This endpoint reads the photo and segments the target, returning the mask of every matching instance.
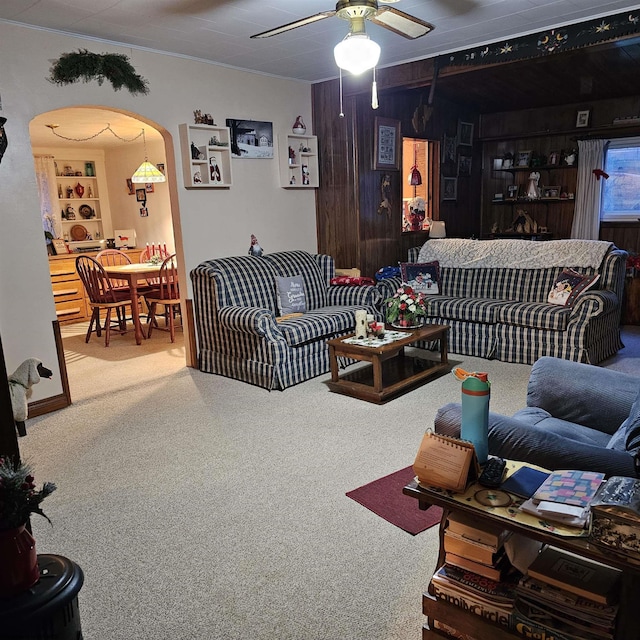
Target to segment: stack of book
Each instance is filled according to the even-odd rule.
[[[577,470],[559,470],[551,473],[535,492],[531,498],[522,503],[520,509],[541,519],[559,523],[569,527],[584,528],[589,523],[591,502],[605,477],[603,473]]]
[[[614,639],[621,571],[552,547],[546,547],[529,567],[526,575],[522,576],[516,589],[516,597],[512,614],[512,623],[515,630],[526,637],[545,638],[552,637],[557,640],[610,640]]]
[[[431,592],[435,597],[460,607],[495,623],[508,627],[515,597],[515,589],[520,574],[511,566],[503,546],[511,532],[487,523],[480,523],[462,513],[458,512],[449,515],[444,535],[445,564],[438,569],[431,579]]]

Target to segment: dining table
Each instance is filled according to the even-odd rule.
[[[130,263],[110,266],[106,265],[103,266],[106,275],[110,278],[127,281],[130,289],[131,297],[132,319],[134,326],[136,344],[140,346],[144,335],[142,329],[140,318],[140,312],[138,302],[138,288],[140,281],[146,283],[150,279],[159,278],[161,264],[143,263]]]

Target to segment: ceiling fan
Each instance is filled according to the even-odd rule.
[[[415,17],[391,7],[385,6],[379,7],[379,4],[388,4],[398,2],[396,0],[338,0],[335,10],[323,12],[251,36],[251,38],[265,38],[277,35],[290,30],[316,22],[325,18],[336,16],[350,22],[351,29],[350,34],[359,35],[365,34],[364,20],[368,20],[408,39],[415,39],[427,34],[434,29],[433,25]]]

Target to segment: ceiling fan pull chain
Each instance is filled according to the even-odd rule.
[[[340,105],[340,110],[339,117],[344,118],[343,107],[343,97],[342,76],[342,70],[340,67],[339,72],[339,83]]]
[[[376,73],[375,67],[373,67],[373,72],[372,95],[372,100],[371,105],[373,110],[378,109],[379,105],[378,100],[377,90]]]

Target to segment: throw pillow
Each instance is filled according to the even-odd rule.
[[[634,453],[640,448],[640,392],[633,403],[629,416],[626,419],[612,436],[607,446],[608,449],[612,449]]]
[[[438,261],[424,263],[400,263],[401,274],[403,282],[412,287],[414,291],[428,295],[436,295],[440,293],[440,270]]]
[[[306,299],[302,275],[295,276],[276,276],[277,287],[278,291],[278,303],[279,311],[281,316],[293,313],[304,313],[306,310]]]
[[[599,278],[599,274],[585,275],[577,272],[571,269],[564,269],[557,279],[548,295],[547,303],[570,307],[574,304],[579,295],[595,284]]]

